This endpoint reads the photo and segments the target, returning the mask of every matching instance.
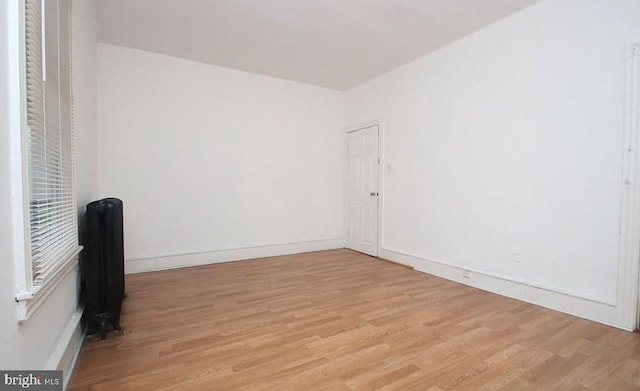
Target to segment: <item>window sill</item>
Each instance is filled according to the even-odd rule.
[[[65,261],[61,264],[56,272],[41,286],[34,286],[29,290],[18,292],[15,297],[17,305],[17,313],[18,321],[21,322],[28,320],[48,297],[54,292],[56,287],[60,284],[71,271],[75,270],[78,264],[78,254],[82,251],[83,247],[79,245],[75,250],[68,255]]]

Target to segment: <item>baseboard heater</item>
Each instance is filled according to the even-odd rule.
[[[81,263],[81,288],[85,303],[85,312],[83,316],[83,320],[87,334],[94,334],[99,331],[102,339],[106,339],[106,334],[110,327],[117,331],[121,331],[120,318],[122,302],[125,295],[124,268],[123,221],[123,202],[116,198],[106,198],[88,204],[86,208],[85,233],[84,244],[85,248]]]

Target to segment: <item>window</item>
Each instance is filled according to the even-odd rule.
[[[78,245],[75,189],[73,159],[73,141],[71,125],[70,12],[69,0],[24,0],[22,4],[24,17],[22,25],[22,95],[21,138],[24,226],[25,236],[24,283],[16,298],[20,305],[19,318],[24,320],[29,316],[65,274],[77,264]]]

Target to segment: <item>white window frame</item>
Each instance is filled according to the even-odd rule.
[[[78,255],[83,248],[76,243],[76,249],[70,254],[56,267],[55,272],[39,285],[34,285],[32,275],[29,222],[28,158],[26,138],[27,134],[26,124],[25,51],[25,0],[7,0],[8,22],[9,56],[8,60],[10,97],[9,102],[11,178],[14,268],[15,274],[15,300],[17,304],[17,321],[25,321],[34,313],[55,289],[78,265]],[[76,192],[75,161],[72,165],[72,175],[73,201],[77,202]],[[71,122],[72,146],[73,144],[73,117]]]

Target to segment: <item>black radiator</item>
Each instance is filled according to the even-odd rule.
[[[89,203],[86,208],[85,223],[84,252],[81,264],[82,293],[85,301],[85,312],[83,316],[87,333],[91,334],[100,331],[103,340],[110,325],[115,330],[121,330],[120,321],[121,306],[124,295],[124,258],[123,235],[123,205],[121,200],[114,198],[106,198]]]

